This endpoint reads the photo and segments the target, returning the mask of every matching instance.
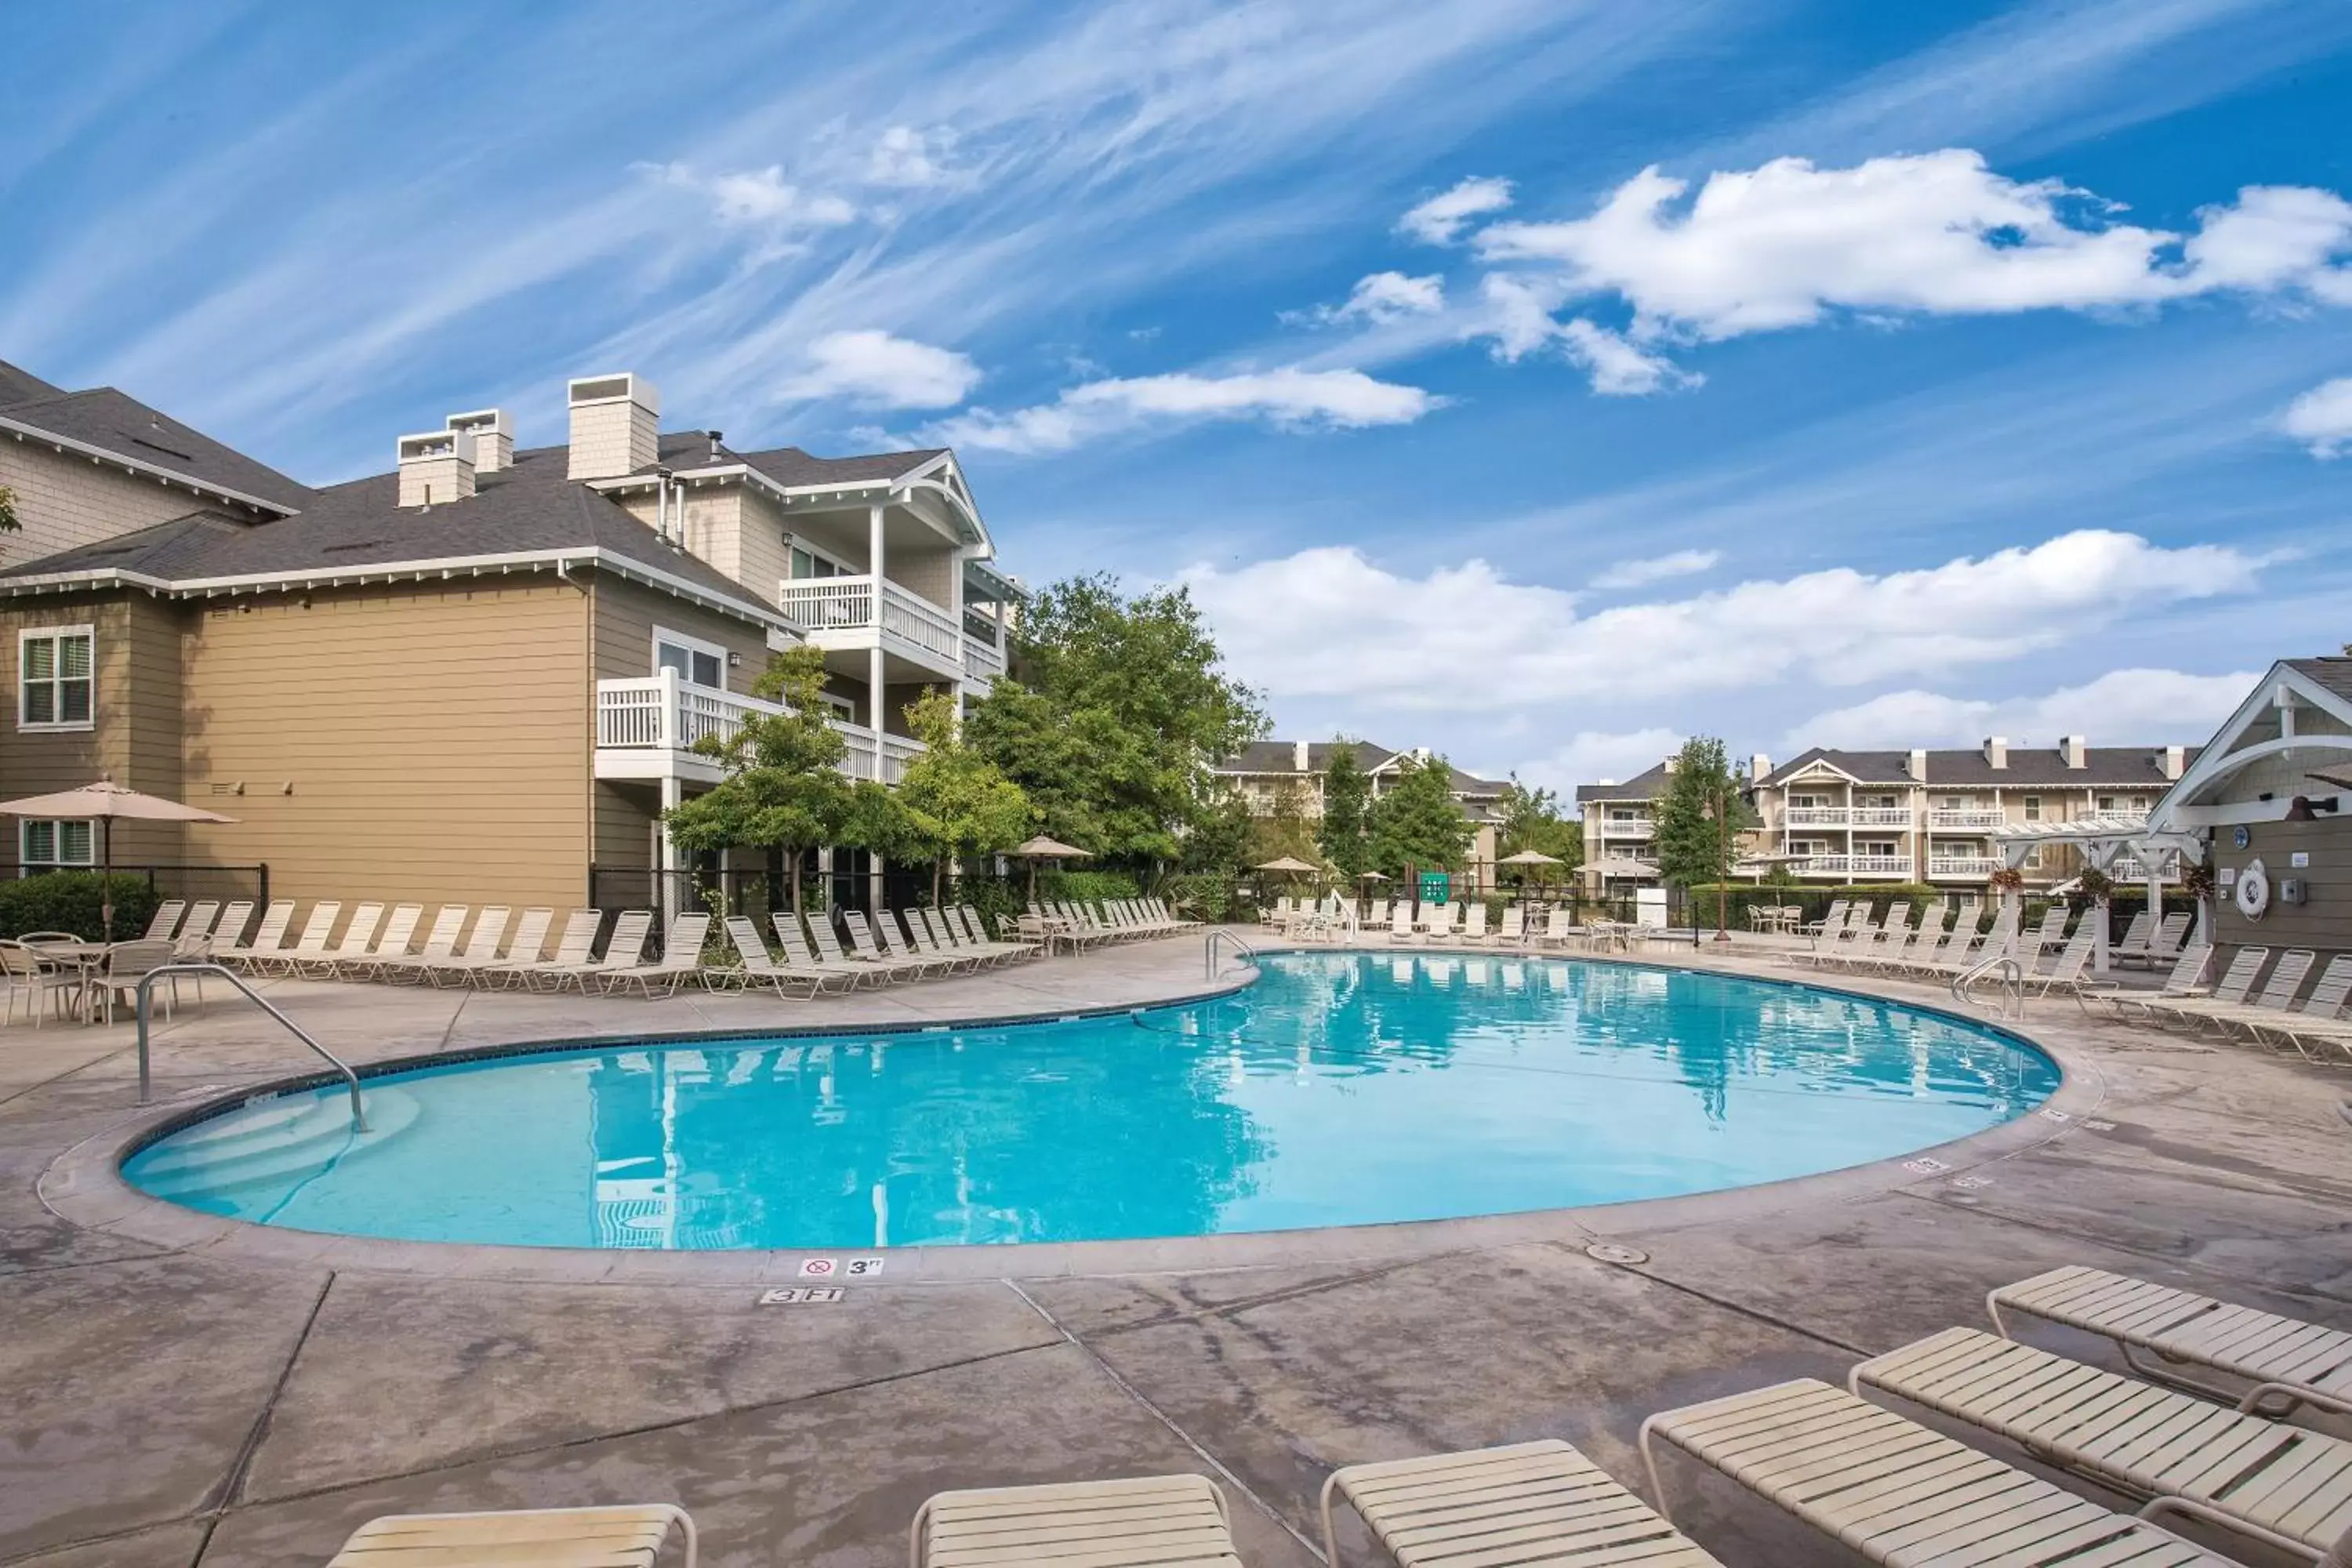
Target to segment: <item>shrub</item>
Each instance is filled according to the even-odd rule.
[[[1255,919],[1257,913],[1237,884],[1235,874],[1230,871],[1208,871],[1180,874],[1168,879],[1162,889],[1172,908],[1186,916],[1213,922]]]
[[[1025,882],[1021,884],[992,877],[967,877],[953,884],[950,895],[955,902],[969,903],[977,911],[987,932],[993,938],[1002,939],[1017,916],[1025,909]]]
[[[0,934],[12,939],[27,932],[48,931],[68,931],[91,942],[103,939],[101,876],[97,872],[55,871],[0,883]],[[160,900],[143,877],[119,873],[111,878],[114,939],[120,941],[142,935]]]
[[[1041,898],[1089,902],[1139,896],[1140,889],[1134,877],[1118,871],[1059,870],[1041,873],[1038,880]]]

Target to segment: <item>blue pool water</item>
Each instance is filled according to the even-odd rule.
[[[1720,1190],[1851,1165],[1946,1142],[2021,1115],[2056,1088],[2057,1071],[2042,1055],[1973,1023],[1811,988],[1629,965],[1494,957],[1319,953],[1270,956],[1258,984],[1227,997],[1136,1016],[967,1031],[605,1048],[492,1060],[367,1080],[371,1131],[354,1137],[341,1088],[262,1100],[180,1131],[135,1155],[125,1174],[146,1191],[215,1214],[301,1229],[403,1238],[574,1247],[829,1249],[1187,1236],[1442,1218]]]

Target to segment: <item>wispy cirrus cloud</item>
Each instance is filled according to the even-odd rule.
[[[982,376],[978,365],[960,353],[870,329],[826,334],[811,344],[808,366],[786,381],[782,392],[788,397],[812,399],[839,397],[863,407],[935,409],[960,404]]]
[[[1651,557],[1617,562],[1594,576],[1591,581],[1593,588],[1610,591],[1634,588],[1684,575],[1690,575],[1712,570],[1722,560],[1722,551],[1710,549],[1683,549]]]
[[[1399,217],[1397,230],[1427,245],[1453,244],[1475,219],[1507,209],[1513,202],[1513,182],[1503,178],[1467,176],[1449,189],[1416,204]]]
[[[1287,369],[1223,374],[1181,374],[1093,381],[1067,388],[1050,403],[1003,412],[980,407],[935,424],[922,433],[926,440],[969,448],[1026,455],[1068,450],[1084,443],[1146,428],[1220,420],[1255,420],[1290,429],[1349,429],[1412,423],[1446,401],[1420,388],[1380,381],[1353,370],[1307,371]]]

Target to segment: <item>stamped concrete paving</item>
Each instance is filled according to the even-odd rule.
[[[790,1259],[720,1259],[731,1278],[666,1278],[654,1259],[530,1268],[370,1267],[363,1248],[322,1246],[310,1261],[225,1242],[186,1246],[74,1224],[45,1205],[36,1184],[66,1150],[138,1123],[128,1030],[0,1030],[0,1562],[75,1568],[319,1563],[362,1520],[385,1511],[675,1499],[694,1511],[710,1563],[896,1564],[919,1500],[941,1487],[1182,1469],[1217,1474],[1233,1494],[1244,1561],[1269,1568],[1313,1563],[1314,1494],[1335,1464],[1551,1435],[1572,1439],[1623,1480],[1638,1481],[1634,1429],[1649,1411],[1794,1375],[1836,1377],[1859,1356],[1979,1315],[1985,1289],[2062,1261],[2089,1261],[2352,1328],[2352,1132],[2338,1109],[2347,1076],[2084,1022],[2064,1004],[2037,1004],[2028,1026],[2067,1061],[2074,1121],[2008,1129],[1950,1152],[1953,1173],[1923,1178],[1893,1165],[1738,1194],[1501,1222],[1323,1234],[1284,1247],[1171,1247],[1167,1267],[1088,1271],[1084,1252],[1003,1251],[1005,1275],[856,1286],[838,1307],[761,1308],[756,1282]],[[276,997],[334,1047],[368,1060],[520,1039],[1052,1013],[1182,995],[1202,986],[1200,943],[1176,941],[815,1005],[698,995],[655,1005],[283,984]],[[220,1000],[158,1032],[159,1096],[214,1095],[302,1068],[294,1047]],[[1801,1565],[1856,1561],[1687,1469],[1669,1475],[1685,1524],[1728,1563]],[[1582,1247],[1601,1235],[1650,1255],[1633,1268],[1593,1261]],[[2053,1347],[2096,1357],[2091,1343],[2053,1333]],[[1761,971],[1752,952],[1716,963]]]

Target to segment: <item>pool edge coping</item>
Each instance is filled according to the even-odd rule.
[[[178,1253],[383,1274],[541,1283],[772,1287],[817,1279],[801,1270],[808,1258],[876,1255],[887,1260],[887,1280],[860,1279],[858,1289],[1012,1279],[1207,1272],[1318,1263],[1389,1263],[1489,1247],[1542,1243],[1580,1247],[1626,1233],[1671,1230],[1820,1202],[1837,1203],[1955,1178],[2062,1137],[2105,1100],[2106,1081],[2088,1054],[2040,1037],[2021,1021],[1994,1020],[1882,992],[1643,955],[1521,953],[1525,959],[1598,963],[1798,987],[1896,1005],[1992,1030],[2046,1058],[2060,1074],[2056,1089],[2034,1107],[1992,1128],[1862,1164],[1712,1192],[1504,1214],[1201,1237],[962,1246],[810,1249],[640,1250],[390,1239],[306,1231],[215,1216],[143,1193],[122,1175],[122,1163],[163,1138],[266,1097],[337,1082],[331,1070],[292,1075],[188,1104],[154,1106],[68,1147],[36,1183],[42,1205],[66,1223]],[[906,1035],[1130,1016],[1236,994],[1257,982],[1255,964],[1231,983],[1150,1001],[946,1020],[896,1021],[846,1030],[837,1026],[667,1032],[629,1037],[627,1045],[710,1045],[733,1040]],[[387,1059],[354,1068],[362,1079],[497,1058],[613,1047],[613,1037],[518,1041]],[[1505,958],[1498,949],[1283,945],[1255,948],[1257,957],[1294,952],[1432,953]]]

